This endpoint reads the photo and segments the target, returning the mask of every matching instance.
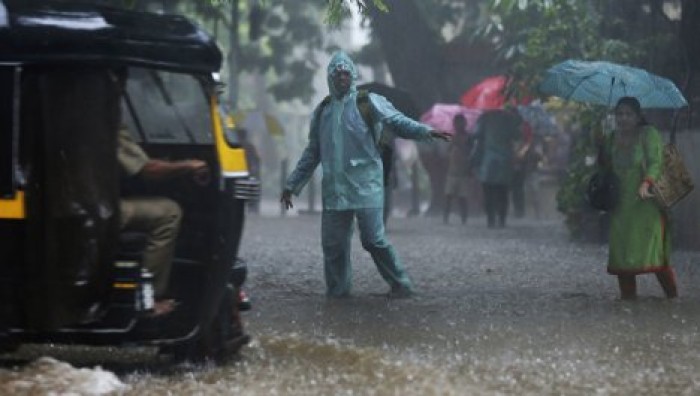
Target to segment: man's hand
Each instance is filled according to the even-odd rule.
[[[139,173],[145,180],[162,182],[180,177],[192,177],[193,181],[200,185],[205,185],[209,183],[211,179],[210,170],[205,161],[194,159],[172,161],[157,159],[150,159],[143,167]]]
[[[431,138],[438,139],[449,142],[452,138],[452,134],[449,133],[449,132],[437,130],[430,130],[429,134]]]
[[[288,210],[293,207],[292,198],[292,192],[289,190],[285,189],[282,193],[280,198],[280,202],[281,202],[286,210]]]

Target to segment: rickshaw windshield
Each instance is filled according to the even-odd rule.
[[[138,141],[149,144],[213,144],[211,117],[206,92],[201,82],[194,75],[141,68],[130,68],[122,109],[125,123]]]

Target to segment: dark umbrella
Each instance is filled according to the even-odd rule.
[[[365,90],[385,97],[400,111],[407,116],[415,120],[418,120],[420,116],[420,112],[415,102],[410,93],[401,89],[390,86],[382,83],[374,82],[363,84],[356,87],[361,90]]]

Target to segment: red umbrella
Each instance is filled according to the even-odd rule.
[[[508,77],[503,75],[499,75],[486,78],[475,85],[462,95],[461,102],[464,106],[473,108],[486,109],[498,109],[503,107],[506,102],[505,90],[510,82]],[[525,98],[518,101],[512,101],[516,104],[527,104],[531,102],[531,98]]]
[[[420,121],[436,129],[454,133],[453,126],[453,119],[456,114],[463,114],[467,122],[467,131],[472,132],[476,124],[476,121],[483,111],[479,109],[471,109],[458,104],[441,104],[439,103],[434,105],[425,113],[421,116]]]

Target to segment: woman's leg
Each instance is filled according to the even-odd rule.
[[[661,272],[656,272],[657,279],[662,287],[667,298],[671,299],[678,297],[677,287],[675,277],[675,273],[671,267],[667,267],[667,269]]]
[[[635,299],[637,295],[636,290],[636,279],[635,275],[618,275],[618,281],[621,294],[621,298],[624,300],[628,300]]]

